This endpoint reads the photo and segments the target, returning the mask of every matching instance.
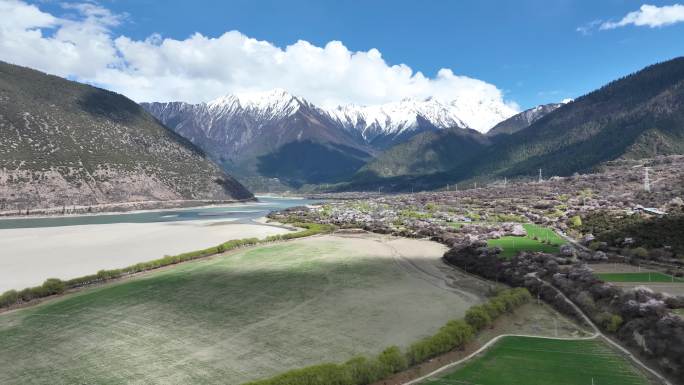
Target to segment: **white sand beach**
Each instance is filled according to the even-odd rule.
[[[195,220],[191,221],[156,223],[126,223],[74,226],[9,229],[0,230],[0,293],[10,289],[20,289],[41,284],[47,278],[67,279],[95,273],[99,270],[125,267],[136,263],[213,246],[229,240],[253,237],[260,238],[289,231],[271,226],[253,224],[233,224],[226,220],[214,221]]]

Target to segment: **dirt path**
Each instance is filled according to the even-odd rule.
[[[601,339],[620,352],[641,369],[648,373],[652,379],[656,380],[665,385],[673,385],[665,377],[641,361],[628,350],[604,334],[600,330],[579,307],[559,291],[563,297],[576,311],[591,329],[591,334],[587,336],[577,336],[569,337],[547,336],[538,334],[510,333],[497,332],[501,325],[511,322],[508,315],[496,322],[493,328],[495,335],[483,344],[476,342],[470,343],[463,349],[450,352],[382,381],[373,385],[411,385],[418,384],[448,370],[463,364],[479,355],[504,337],[528,337],[558,340],[582,340]]]
[[[422,258],[417,258],[407,254],[402,247],[400,252],[401,240],[394,239],[382,241],[390,250],[395,263],[410,275],[429,283],[429,284],[441,289],[455,294],[467,301],[472,302],[483,301],[483,297],[475,294],[471,291],[465,290],[464,280],[472,280],[472,278],[464,275],[459,275],[457,271],[447,265],[441,260]],[[482,294],[487,290],[481,290]]]
[[[492,327],[481,331],[476,338],[462,349],[449,352],[374,384],[375,385],[389,385],[414,384],[461,364],[484,350],[504,335],[514,335],[517,330],[522,335],[540,336],[563,339],[574,339],[578,338],[587,339],[595,338],[595,334],[589,332],[563,316],[546,304],[528,303],[511,314],[507,314],[495,321]]]

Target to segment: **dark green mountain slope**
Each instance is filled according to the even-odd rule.
[[[467,160],[481,152],[491,143],[488,137],[474,130],[458,128],[446,129],[447,130],[425,132],[417,135],[409,141],[395,146],[386,151],[362,168],[353,179],[358,182],[375,180],[379,178],[391,178],[424,175],[448,171],[455,165]]]
[[[134,102],[118,94],[10,64],[0,62],[0,210],[29,209],[75,205],[90,205],[139,201],[210,199],[241,199],[252,198],[252,194],[232,178],[224,173],[188,141],[166,128]]]
[[[580,171],[586,171],[603,162],[619,158],[639,158],[684,153],[684,57],[648,67],[636,73],[615,81],[545,116],[527,128],[501,139],[483,153],[480,161],[470,162],[473,166],[468,176],[483,175],[516,176],[534,173],[537,168],[543,168],[546,175],[567,175]]]
[[[607,161],[622,158],[645,158],[659,155],[684,154],[684,57],[650,66],[638,72],[615,81],[542,117],[526,128],[508,135],[497,135],[490,138],[490,144],[478,147],[471,153],[454,151],[458,156],[438,158],[428,167],[418,167],[415,172],[410,172],[420,160],[406,148],[419,147],[421,152],[428,153],[444,145],[444,140],[436,140],[419,145],[413,141],[397,152],[405,155],[393,158],[391,170],[404,170],[403,174],[386,172],[372,162],[363,176],[366,186],[373,188],[382,185],[405,190],[412,187],[428,189],[441,187],[449,183],[474,179],[492,179],[504,177],[534,176],[541,167],[545,176],[568,175],[589,170]],[[343,188],[354,188],[365,185],[357,182]]]

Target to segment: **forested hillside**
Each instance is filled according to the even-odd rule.
[[[526,176],[536,176],[541,167],[545,176],[564,176],[588,171],[605,162],[616,159],[639,159],[661,155],[684,154],[684,57],[671,60],[650,66],[640,71],[610,83],[605,86],[545,115],[527,127],[509,135],[496,135],[483,145],[467,145],[455,146],[448,157],[435,157],[430,167],[417,167],[422,161],[410,148],[420,148],[422,154],[438,153],[448,140],[444,139],[426,141],[422,138],[414,138],[410,143],[389,152],[365,168],[363,183],[352,183],[343,189],[388,187],[394,189],[422,188],[427,189],[442,187],[450,183],[472,180],[490,180]],[[390,172],[383,166],[391,162]],[[403,156],[389,156],[397,152]]]

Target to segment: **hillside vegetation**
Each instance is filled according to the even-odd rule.
[[[638,72],[612,82],[599,89],[558,108],[535,121],[528,127],[510,134],[493,136],[486,141],[474,134],[469,136],[463,135],[419,136],[404,144],[390,150],[363,168],[352,183],[340,188],[345,189],[374,188],[385,186],[395,190],[407,190],[411,188],[432,189],[462,181],[502,179],[506,177],[534,177],[541,167],[545,175],[569,176],[576,172],[590,171],[597,166],[616,159],[635,159],[684,153],[684,56],[668,61],[650,66]],[[434,156],[430,154],[442,154],[442,149],[448,149],[448,155]],[[426,157],[430,160],[429,167],[424,166]]]
[[[227,200],[252,198],[252,194],[207,159],[204,154],[189,142],[162,125],[134,102],[118,94],[14,65],[0,62],[0,210],[22,210],[49,207],[152,200],[187,200],[198,199]]]

